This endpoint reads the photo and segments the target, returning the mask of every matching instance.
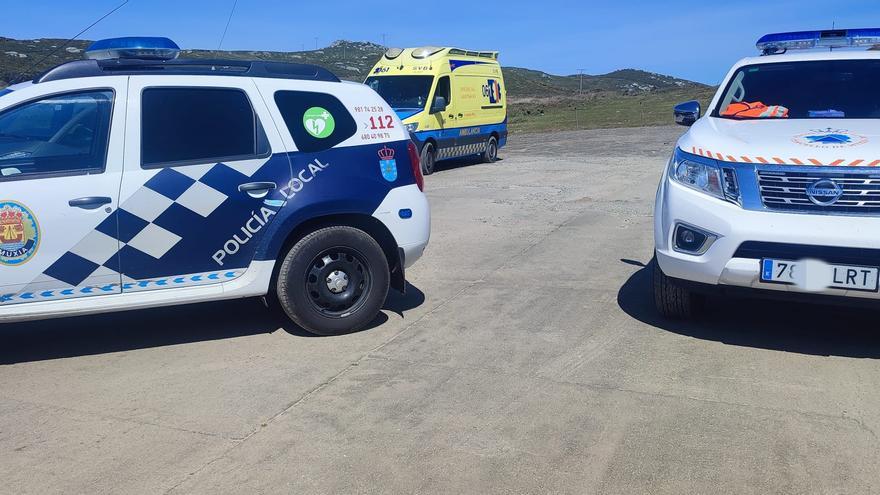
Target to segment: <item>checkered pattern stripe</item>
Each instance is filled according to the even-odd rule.
[[[486,149],[488,144],[487,142],[476,143],[458,146],[446,148],[438,150],[438,155],[437,159],[445,159],[483,153]]]
[[[120,273],[120,253],[130,249],[158,260],[182,240],[188,231],[192,236],[192,217],[207,218],[228,199],[227,195],[211,185],[219,183],[216,177],[239,176],[252,177],[269,159],[262,159],[236,163],[234,168],[221,163],[161,169],[142,186],[120,204],[119,208],[77,244],[45,270],[42,275],[17,294],[0,294],[0,304],[6,303],[120,292],[120,279],[124,290],[138,290],[205,282],[210,283],[231,278],[226,274],[240,272],[219,272],[215,274],[196,274],[197,280],[175,277],[163,283],[150,280],[135,280]],[[88,279],[89,286],[81,286]]]

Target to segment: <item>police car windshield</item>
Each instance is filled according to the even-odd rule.
[[[880,119],[880,94],[877,90],[877,82],[880,78],[880,60],[834,60],[772,63],[744,66],[735,73],[713,113],[715,117],[740,120],[745,119]]]
[[[425,109],[433,80],[433,76],[378,76],[368,78],[365,83],[381,96],[394,108],[400,109],[404,108]]]

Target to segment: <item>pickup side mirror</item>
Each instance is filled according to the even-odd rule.
[[[448,105],[445,97],[441,96],[435,96],[434,101],[431,107],[430,112],[432,114],[439,113],[445,111]]]
[[[692,126],[701,116],[701,107],[699,102],[695,100],[679,104],[674,107],[674,116],[676,124],[686,126]]]

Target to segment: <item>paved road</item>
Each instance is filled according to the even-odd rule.
[[[0,493],[37,493],[876,493],[880,488],[877,430],[880,426],[880,343],[878,314],[812,306],[717,301],[699,322],[684,324],[663,322],[653,314],[645,265],[651,257],[651,210],[655,184],[680,129],[658,128],[515,137],[497,165],[449,166],[427,179],[434,216],[433,239],[424,259],[410,271],[409,295],[392,297],[374,329],[334,338],[309,337],[293,327],[280,328],[254,300],[0,327],[0,486]]]

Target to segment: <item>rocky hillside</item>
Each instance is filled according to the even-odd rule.
[[[598,93],[607,92],[624,95],[636,95],[673,89],[692,88],[705,88],[700,84],[667,76],[633,69],[619,70],[605,75],[584,75],[582,83],[579,75],[559,76],[525,68],[505,67],[504,74],[510,96],[517,99],[575,96],[579,93]],[[362,80],[385,50],[379,45],[365,42],[337,41],[329,46],[318,50],[288,52],[266,51],[246,51],[184,50],[181,56],[189,58],[223,58],[268,60],[316,64],[327,68],[342,78],[352,80]],[[11,82],[29,79],[49,68],[64,62],[82,58],[82,52],[92,42],[88,41],[75,41],[65,48],[58,50],[65,40],[53,39],[21,40],[0,37],[0,88]]]

